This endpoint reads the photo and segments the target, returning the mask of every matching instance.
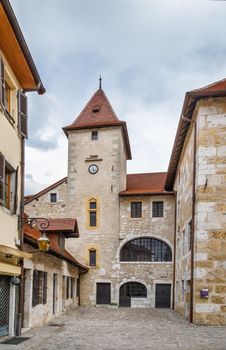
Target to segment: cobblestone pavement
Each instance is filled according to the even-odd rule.
[[[226,350],[226,327],[208,327],[191,325],[174,311],[166,309],[145,309],[115,308],[86,308],[80,307],[54,319],[51,323],[42,327],[27,331],[22,336],[32,338],[18,345],[10,345],[0,344],[0,350],[64,350],[155,350],[175,349],[192,350]]]

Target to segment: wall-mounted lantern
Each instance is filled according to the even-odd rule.
[[[46,237],[45,229],[47,229],[49,227],[50,223],[48,219],[46,218],[21,218],[20,221],[21,225],[23,225],[27,223],[32,228],[36,227],[39,230],[43,232],[38,240],[38,246],[40,251],[44,252],[48,252],[48,251],[50,247],[50,242],[47,236]]]

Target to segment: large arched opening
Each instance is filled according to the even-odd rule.
[[[126,282],[128,283],[124,283],[120,288],[119,299],[119,306],[127,307],[131,307],[131,298],[147,298],[147,289],[145,285],[141,283],[137,282]]]

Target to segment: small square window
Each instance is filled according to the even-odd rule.
[[[92,131],[91,136],[92,140],[98,140],[98,131]]]
[[[90,209],[96,209],[96,202],[90,202]]]
[[[57,194],[55,193],[51,193],[50,196],[50,202],[55,203],[57,202]]]
[[[131,202],[131,218],[141,218],[142,216],[142,202]]]
[[[152,207],[152,217],[163,217],[163,202],[159,202],[161,201],[157,202],[153,202]]]

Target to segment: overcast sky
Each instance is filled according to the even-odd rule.
[[[67,140],[61,128],[72,122],[98,87],[99,73],[103,78],[103,88],[111,103],[119,119],[127,121],[133,159],[128,162],[128,173],[166,171],[167,169],[185,92],[208,84],[226,77],[226,43],[225,39],[226,1],[191,0],[26,0],[10,0],[47,92],[43,97],[33,93],[29,93],[29,138],[26,149],[26,193],[31,194],[67,175]]]

